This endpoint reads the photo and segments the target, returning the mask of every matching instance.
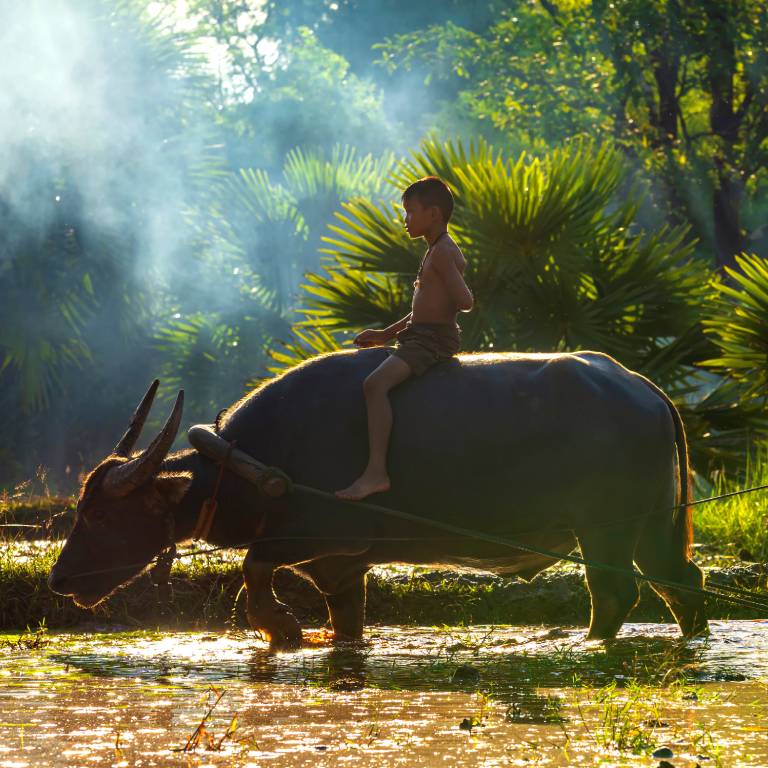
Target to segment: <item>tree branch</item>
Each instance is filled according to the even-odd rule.
[[[740,123],[741,123],[755,96],[755,91],[752,83],[749,82],[746,89],[744,97],[741,104],[734,114],[735,119]]]

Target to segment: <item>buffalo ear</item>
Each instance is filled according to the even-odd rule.
[[[180,473],[162,473],[156,476],[154,480],[154,486],[157,491],[166,502],[172,504],[178,504],[187,492],[192,482],[192,474],[188,472],[182,472]]]

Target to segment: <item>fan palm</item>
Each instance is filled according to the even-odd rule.
[[[388,190],[386,183],[394,161],[390,154],[377,159],[371,155],[359,156],[354,147],[336,145],[328,158],[321,150],[293,149],[285,158],[281,183],[273,183],[266,171],[254,169],[242,169],[228,179],[223,193],[228,202],[218,219],[218,235],[227,248],[240,255],[243,261],[253,271],[255,282],[273,293],[276,307],[284,312],[291,307],[303,272],[319,267],[316,254],[323,227],[342,202],[363,195],[383,195]]]
[[[597,149],[589,142],[580,142],[539,159],[506,160],[483,140],[471,145],[468,151],[460,144],[429,141],[409,160],[398,166],[391,180],[398,189],[424,174],[440,175],[452,186],[457,203],[451,230],[468,259],[467,279],[476,296],[476,310],[463,319],[465,344],[471,349],[559,350],[592,348],[611,353],[627,365],[667,382],[680,378],[680,366],[692,363],[691,347],[669,343],[687,332],[692,339],[707,278],[704,268],[689,258],[693,247],[685,241],[686,229],[663,229],[649,236],[637,230],[633,222],[639,205],[637,190],[623,191],[623,166],[617,152],[607,145]],[[305,288],[305,323],[331,330],[352,330],[364,325],[386,325],[407,312],[411,281],[423,248],[407,238],[398,205],[360,200],[344,204],[326,240],[326,274],[311,276]]]
[[[91,359],[90,350],[83,337],[83,327],[95,304],[90,277],[79,270],[80,247],[72,230],[63,226],[53,226],[43,234],[26,231],[23,237],[18,225],[3,230],[15,232],[15,256],[5,262],[0,278],[3,300],[0,304],[0,374],[5,374],[4,388],[15,393],[15,407],[20,406],[23,413],[45,408],[59,383],[64,369],[70,366],[81,367]]]
[[[719,357],[704,362],[716,370],[724,371],[735,380],[745,385],[744,395],[749,398],[760,396],[764,402],[768,386],[768,260],[755,255],[744,254],[735,257],[738,270],[725,267],[732,284],[720,279],[715,284],[720,297],[704,322],[705,331],[719,350]]]

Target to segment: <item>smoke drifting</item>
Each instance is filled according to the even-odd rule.
[[[154,366],[146,345],[153,309],[180,271],[189,271],[182,258],[191,235],[185,215],[205,191],[204,174],[216,160],[210,149],[210,121],[207,116],[211,82],[204,77],[183,36],[171,31],[161,19],[150,19],[141,3],[80,0],[33,0],[23,3],[3,2],[0,9],[0,235],[0,397],[16,439],[11,451],[0,446],[0,482],[16,475],[19,464],[28,472],[38,463],[62,467],[111,443]]]
[[[82,219],[133,244],[136,260],[125,269],[162,265],[179,243],[179,215],[188,196],[187,183],[192,158],[201,155],[203,139],[188,118],[195,107],[189,98],[196,83],[181,68],[190,63],[179,41],[158,27],[154,39],[143,30],[136,3],[64,2],[60,0],[34,0],[28,3],[4,3],[0,42],[4,55],[0,70],[0,196],[18,221],[39,230],[45,228],[59,215],[57,208],[68,210],[67,194],[75,194]]]
[[[271,317],[258,290],[264,283],[257,271],[267,262],[290,258],[290,248],[316,250],[321,231],[289,245],[285,225],[254,215],[248,242],[222,242],[236,209],[225,177],[244,168],[268,168],[271,184],[281,184],[285,153],[296,146],[328,152],[338,142],[380,155],[418,136],[393,130],[377,85],[353,73],[341,55],[324,47],[316,35],[305,28],[281,49],[275,44],[271,69],[258,75],[255,89],[238,101],[237,82],[221,82],[234,72],[218,60],[223,48],[200,38],[194,19],[184,18],[185,4],[141,0],[0,0],[0,292],[0,406],[7,415],[5,441],[0,436],[0,485],[11,485],[44,465],[60,478],[68,465],[70,481],[110,450],[148,382],[159,374],[165,384],[147,433],[163,419],[162,404],[179,385],[188,390],[186,420],[208,418],[242,394],[246,381],[265,372],[264,343],[287,329],[286,316]]]

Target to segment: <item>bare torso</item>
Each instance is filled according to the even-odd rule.
[[[458,311],[455,301],[451,297],[441,277],[431,262],[432,256],[436,247],[450,253],[459,272],[463,275],[466,267],[466,261],[461,251],[448,234],[444,233],[435,242],[425,255],[420,271],[414,284],[414,292],[412,302],[411,323],[455,324]]]

